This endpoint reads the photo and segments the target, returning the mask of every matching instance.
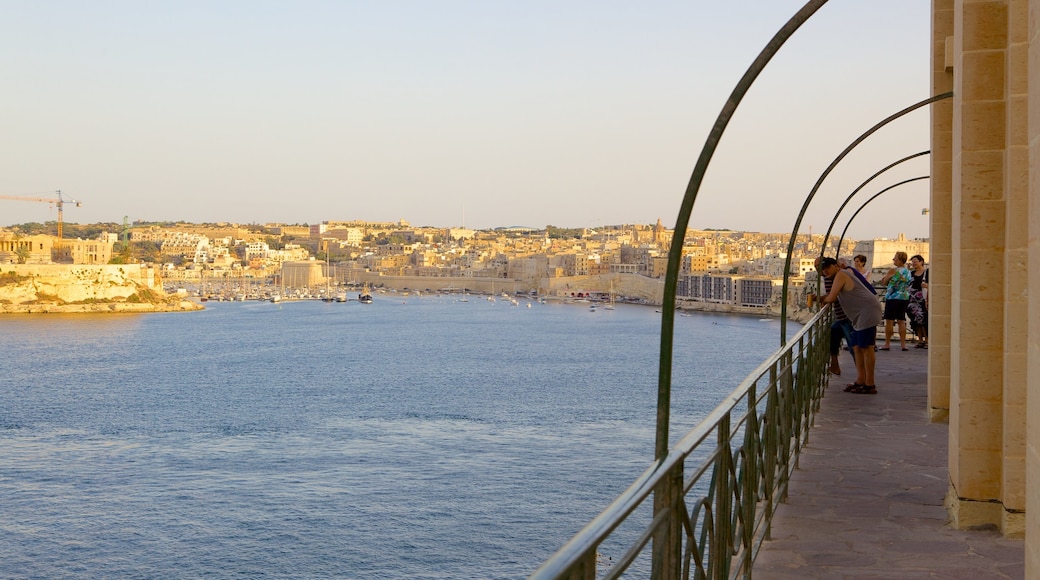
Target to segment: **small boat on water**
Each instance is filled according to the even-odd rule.
[[[369,290],[368,286],[366,285],[361,292],[358,297],[358,301],[363,304],[369,304],[373,303],[373,299]]]

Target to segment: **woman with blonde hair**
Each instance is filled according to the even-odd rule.
[[[906,314],[910,299],[910,290],[911,276],[909,271],[906,267],[907,256],[906,252],[900,251],[895,253],[893,260],[894,267],[889,270],[882,279],[881,283],[887,286],[885,297],[884,319],[885,323],[885,345],[878,350],[889,351],[893,331],[893,326],[898,327],[902,351],[910,350],[906,346]]]

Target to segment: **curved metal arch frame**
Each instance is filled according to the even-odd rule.
[[[849,226],[855,218],[868,204],[881,195],[895,188],[905,184],[925,179],[929,179],[931,175],[925,175],[901,181],[883,189],[866,200],[850,217],[843,230],[838,243],[839,247],[844,238]]]
[[[823,242],[821,248],[821,256],[826,253],[827,243],[840,214],[851,201],[855,195],[876,178],[885,172],[905,162],[931,153],[930,149],[918,153],[907,156],[891,164],[880,170],[863,182],[847,196],[834,215],[825,233]],[[835,257],[840,251],[841,241],[840,239],[835,251]]]
[[[890,116],[876,124],[858,137],[837,156],[819,177],[816,183],[804,201],[795,223],[789,240],[785,262],[782,292],[780,341],[781,347],[786,343],[787,331],[787,318],[790,270],[790,266],[796,238],[802,221],[809,205],[825,179],[837,165],[842,160],[856,147],[868,137],[893,121],[902,117],[926,105],[952,97],[954,92],[950,91],[920,101]]]
[[[682,249],[692,210],[709,164],[728,124],[740,102],[755,80],[772,58],[797,29],[825,4],[828,0],[809,0],[769,41],[737,83],[718,116],[701,150],[680,206],[669,251],[664,286],[660,347],[655,458],[661,460],[668,455],[668,434],[670,418],[670,393],[672,372],[675,306],[679,267],[681,263]]]

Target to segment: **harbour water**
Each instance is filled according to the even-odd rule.
[[[606,506],[649,465],[653,450],[660,316],[653,308],[628,305],[591,312],[586,304],[511,304],[470,297],[378,295],[374,304],[309,302],[210,302],[203,312],[167,314],[6,316],[0,320],[0,555],[0,577],[523,578]],[[673,438],[691,428],[779,345],[777,320],[695,313],[676,319],[673,383]]]

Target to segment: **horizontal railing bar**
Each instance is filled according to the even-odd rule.
[[[704,440],[717,431],[719,425],[725,417],[733,415],[741,401],[747,400],[748,407],[740,416],[738,426],[746,425],[750,410],[768,402],[768,393],[777,387],[773,383],[754,399],[747,397],[748,392],[772,371],[777,380],[799,381],[794,372],[795,361],[801,361],[809,347],[802,339],[830,312],[830,307],[824,307],[789,340],[786,345],[774,353],[753,371],[711,412],[673,446],[665,456],[650,466],[603,511],[566,543],[534,572],[530,578],[560,578],[580,557],[594,550],[630,515],[646,500],[669,473],[688,458]],[[716,446],[701,461],[689,486],[683,481],[684,496],[707,472],[708,468],[717,463],[721,449]],[[652,536],[659,524],[657,517],[641,537]],[[737,435],[743,428],[733,428],[730,435]],[[636,549],[637,555],[646,547],[645,542]],[[793,421],[801,422],[800,418],[792,417]]]
[[[652,521],[628,551],[619,559],[619,564],[615,566],[620,568],[616,574],[608,577],[615,577],[626,570],[631,563],[636,559],[659,528],[671,518],[669,512],[661,512]]]
[[[694,446],[706,437],[718,422],[743,398],[741,394],[745,391],[774,364],[778,362],[797,341],[808,332],[814,322],[826,313],[822,309],[802,329],[789,340],[786,346],[775,353],[758,367],[735,389],[706,417],[691,431],[677,442],[673,449],[681,449],[690,448],[690,442],[695,442]],[[669,457],[673,454],[669,453]]]

